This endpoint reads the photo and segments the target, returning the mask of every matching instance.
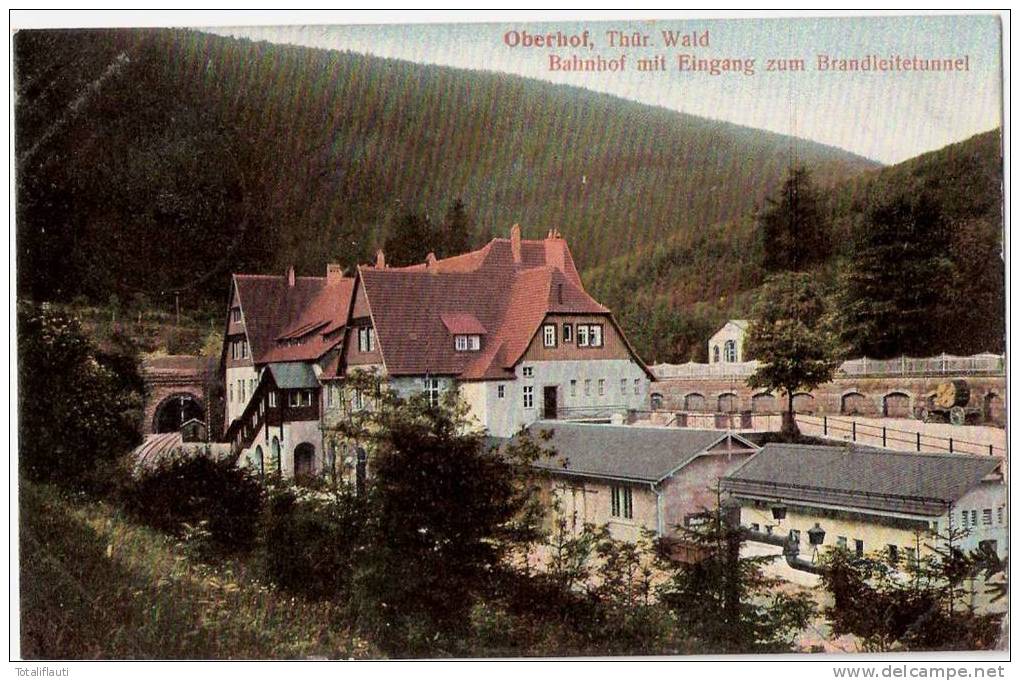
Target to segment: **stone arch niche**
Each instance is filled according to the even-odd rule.
[[[909,418],[911,415],[911,399],[909,394],[903,391],[895,391],[885,394],[882,399],[883,411],[883,416],[894,418]]]
[[[156,404],[151,423],[151,432],[156,433],[178,432],[183,424],[193,418],[205,422],[206,412],[201,396],[191,392],[177,392],[165,397]]]
[[[302,442],[295,447],[294,452],[294,474],[296,480],[311,478],[315,473],[315,446],[307,442]]]
[[[687,394],[684,398],[684,410],[695,412],[706,411],[706,400],[704,395],[700,393],[695,392]]]
[[[844,415],[867,415],[873,411],[871,402],[866,395],[856,391],[852,391],[843,394],[841,398],[841,403],[840,413]]]
[[[774,413],[778,411],[777,402],[775,396],[769,393],[759,393],[752,396],[751,401],[751,410],[755,413]]]
[[[793,397],[793,408],[794,412],[804,414],[813,414],[816,410],[816,404],[814,394],[802,392],[800,393],[795,393]]]
[[[726,392],[718,396],[717,403],[717,411],[721,413],[736,413],[739,409],[739,398],[737,394],[732,392]]]

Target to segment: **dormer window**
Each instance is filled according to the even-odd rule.
[[[480,335],[476,334],[459,334],[455,336],[455,350],[463,352],[476,351],[480,351]]]
[[[557,345],[557,328],[555,324],[545,324],[543,327],[543,345],[547,348],[555,348]]]
[[[241,322],[241,309],[238,307],[236,307],[231,309],[232,322],[237,323]]]

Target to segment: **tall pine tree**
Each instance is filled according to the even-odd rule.
[[[764,252],[764,268],[768,273],[788,270],[801,271],[827,258],[830,252],[828,224],[811,181],[810,173],[804,166],[791,166],[778,198],[767,197],[767,206],[758,216],[758,229]]]
[[[438,257],[448,257],[468,252],[473,246],[474,227],[462,200],[458,198],[451,203],[443,220],[441,234],[436,245]]]
[[[387,264],[398,267],[410,265],[424,262],[428,253],[433,249],[433,231],[427,214],[422,214],[411,211],[407,211],[396,218],[389,231],[384,247]]]

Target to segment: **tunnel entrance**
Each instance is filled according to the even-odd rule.
[[[186,393],[179,393],[164,399],[156,409],[153,425],[153,432],[158,433],[176,432],[180,430],[182,424],[192,419],[205,420],[205,411],[200,401],[193,395]]]

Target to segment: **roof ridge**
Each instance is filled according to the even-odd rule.
[[[983,460],[995,458],[983,455],[959,452],[921,452],[886,449],[876,446],[851,444],[850,451],[854,453],[884,455],[882,456],[897,455],[916,457],[938,457],[955,459],[966,458],[978,460]],[[845,444],[816,444],[771,442],[763,445],[763,449],[771,445],[803,449],[815,449],[820,448],[837,450],[835,449],[846,450]]]

